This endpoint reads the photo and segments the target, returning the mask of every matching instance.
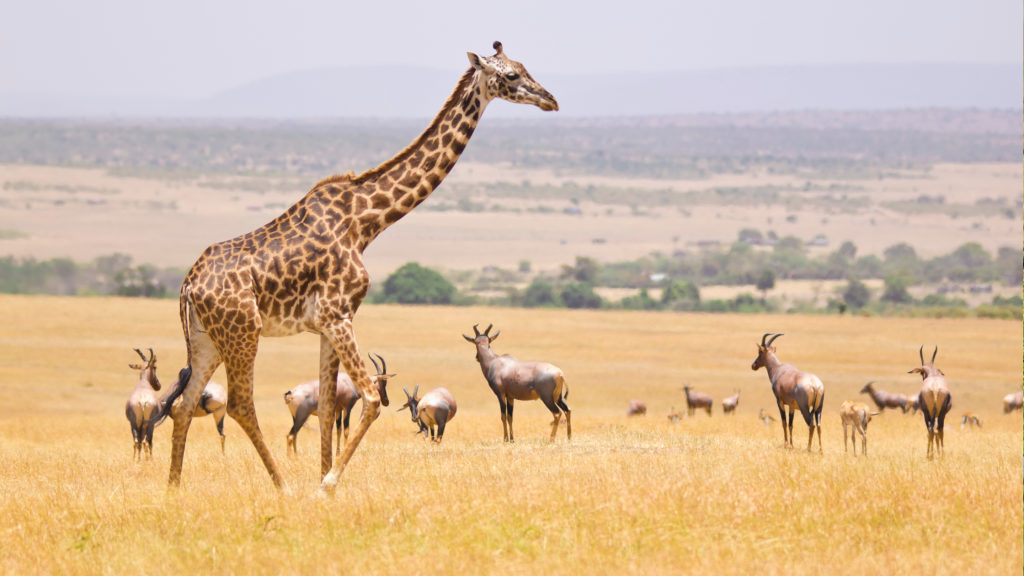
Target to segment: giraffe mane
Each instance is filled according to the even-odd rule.
[[[359,184],[367,180],[384,174],[412,154],[413,150],[418,148],[430,137],[435,133],[449,111],[455,107],[474,77],[475,69],[470,67],[463,75],[440,111],[434,118],[430,125],[410,144],[395,156],[376,167],[365,171],[357,176],[351,171],[343,175],[334,175],[318,182],[313,188],[314,190],[324,185],[344,181],[349,181],[354,184]]]

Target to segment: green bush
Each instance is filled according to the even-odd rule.
[[[900,304],[907,303],[912,303],[913,299],[906,288],[908,283],[905,277],[901,275],[890,275],[885,278],[885,288],[881,300],[887,302]]]
[[[660,303],[650,297],[646,288],[643,288],[638,295],[623,298],[621,302],[622,308],[632,310],[656,310],[661,309]]]
[[[456,289],[453,285],[437,272],[421,266],[415,262],[410,262],[395,271],[384,283],[383,290],[375,296],[374,301],[378,303],[422,304],[444,305],[451,304],[453,297],[456,293]]]
[[[549,283],[537,280],[530,284],[524,293],[522,302],[524,307],[558,307],[559,303],[556,297],[553,286]]]
[[[582,283],[572,283],[565,286],[561,293],[561,298],[566,307],[575,309],[584,308],[600,308],[602,303],[601,297],[595,293],[590,285]]]
[[[856,278],[851,276],[848,285],[842,292],[843,301],[852,309],[857,309],[862,308],[867,305],[870,300],[870,291],[867,286]]]

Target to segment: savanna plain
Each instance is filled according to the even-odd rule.
[[[210,418],[193,421],[180,489],[167,490],[171,421],[157,429],[153,461],[134,462],[124,403],[138,377],[126,365],[138,360],[132,347],[153,347],[165,387],[186,361],[175,301],[168,300],[0,296],[0,571],[7,573],[605,573],[839,574],[854,573],[1011,574],[1022,569],[1022,416],[1001,414],[1001,398],[1019,388],[1020,322],[999,320],[740,315],[365,305],[355,320],[361,349],[381,354],[397,377],[389,385],[390,404],[367,433],[332,499],[313,499],[319,481],[318,434],[310,429],[299,433],[297,459],[285,454],[285,436],[292,423],[281,396],[292,387],[317,375],[318,339],[311,335],[262,341],[256,369],[256,403],[261,426],[291,488],[291,496],[277,492],[248,440],[229,418],[224,456]],[[462,334],[492,322],[501,330],[495,351],[556,364],[567,374],[574,437],[547,443],[550,415],[538,402],[516,404],[516,443],[503,444],[497,405]],[[845,453],[838,408],[845,399],[869,402],[858,390],[870,379],[886,391],[915,392],[921,379],[906,372],[917,365],[920,345],[940,346],[936,362],[949,378],[954,405],[946,424],[945,457],[927,461],[924,419],[887,410],[868,426],[868,457]],[[794,425],[797,449],[783,449],[779,423],[766,427],[755,417],[761,406],[776,412],[766,374],[749,370],[763,332],[785,332],[776,342],[781,359],[818,374],[826,385],[822,454],[805,452],[806,427],[798,416]],[[441,446],[414,436],[401,388],[418,384],[421,392],[445,385],[460,403]],[[685,413],[682,384],[715,396],[714,416],[699,413],[673,424],[665,417],[671,407]],[[737,387],[742,395],[736,416],[723,416],[719,402]],[[959,416],[967,410],[980,414],[984,428],[960,431]],[[647,417],[625,417],[630,399],[647,401]]]

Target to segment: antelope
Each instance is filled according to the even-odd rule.
[[[223,454],[225,450],[224,418],[227,412],[227,395],[223,386],[211,380],[204,389],[192,418],[200,418],[209,415],[213,416],[220,439]],[[183,415],[178,412],[181,404],[180,395],[169,411],[173,421]],[[166,403],[171,391],[160,398],[162,409],[167,410]]]
[[[1004,414],[1008,414],[1012,412],[1021,410],[1024,405],[1024,392],[1018,390],[1016,393],[1008,395],[1004,397],[1003,404]]]
[[[738,388],[733,390],[736,392],[733,396],[728,397],[722,401],[723,414],[727,414],[734,413],[738,405],[740,398],[740,391]]]
[[[875,389],[873,385],[875,381],[870,381],[864,386],[860,392],[862,394],[869,394],[871,398],[879,410],[879,413],[883,413],[885,408],[900,408],[905,415],[907,408],[907,396],[897,393],[890,393]]]
[[[155,426],[159,422],[162,413],[160,401],[157,397],[156,392],[161,390],[161,385],[156,374],[156,361],[155,354],[150,347],[150,358],[147,360],[144,354],[138,349],[134,349],[143,360],[144,364],[129,364],[129,368],[139,371],[139,379],[132,393],[126,403],[126,417],[129,421],[134,441],[133,456],[133,461],[141,460],[144,448],[147,460],[152,459],[152,439]]]
[[[942,371],[934,365],[934,360],[937,354],[937,345],[930,363],[925,364],[923,356],[923,345],[919,351],[921,366],[913,369],[908,374],[918,373],[922,376],[923,382],[919,397],[919,407],[924,416],[928,432],[928,450],[927,455],[930,460],[933,456],[933,443],[941,458],[944,451],[944,444],[943,431],[945,418],[952,406],[951,396],[947,382]]]
[[[766,427],[770,425],[770,423],[776,421],[765,408],[760,408],[758,416],[758,419],[763,422]]]
[[[822,453],[820,420],[824,397],[824,387],[819,378],[811,373],[801,371],[791,364],[784,364],[776,357],[776,349],[771,345],[782,334],[765,333],[758,347],[758,355],[750,368],[755,371],[765,366],[780,412],[784,434],[784,446],[793,447],[792,424],[795,411],[799,409],[809,429],[808,451],[811,450],[815,428],[818,432],[819,452]],[[788,429],[785,410],[786,405],[789,409]],[[772,335],[772,339],[765,343],[765,337]]]
[[[638,416],[645,416],[647,409],[645,402],[637,400],[631,400],[627,412],[627,417]]]
[[[514,400],[541,400],[554,417],[549,441],[554,441],[562,412],[566,417],[567,438],[571,440],[571,411],[565,402],[570,392],[562,370],[549,363],[521,362],[509,354],[497,356],[491,348],[491,343],[501,334],[499,329],[492,338],[488,332],[493,328],[493,323],[481,334],[476,325],[473,326],[475,337],[462,334],[465,339],[476,346],[476,359],[479,363],[483,374],[490,387],[498,399],[505,442],[514,442],[512,426]]]
[[[912,412],[912,415],[916,414],[919,409],[919,395],[912,395],[907,398],[907,407],[904,413],[908,412]]]
[[[881,412],[871,413],[865,404],[861,403],[855,403],[848,400],[841,405],[840,413],[843,427],[844,447],[848,453],[847,436],[848,425],[851,426],[849,438],[853,445],[854,454],[856,457],[856,434],[859,433],[862,440],[862,455],[866,456],[866,433],[867,427],[873,416],[876,416]]]
[[[284,401],[293,417],[293,426],[287,436],[287,450],[297,455],[296,437],[298,432],[306,423],[310,416],[318,415],[318,411],[320,388],[319,379],[302,383],[284,394]],[[342,446],[342,433],[347,445],[350,416],[356,401],[362,397],[348,374],[339,371],[336,385],[334,418],[337,430],[336,454],[340,453]],[[381,405],[387,407],[389,403],[386,388],[388,380],[397,374],[386,374],[386,361],[378,354],[381,364],[368,354],[378,373],[370,379],[377,389]]]
[[[962,415],[961,428],[961,432],[965,426],[971,428],[975,427],[982,428],[983,421],[973,412],[967,412]]]
[[[675,410],[673,405],[668,414],[668,420],[673,424],[677,424],[680,419],[680,414]]]
[[[441,443],[447,423],[453,419],[457,411],[457,404],[452,394],[445,387],[437,388],[425,394],[423,398],[417,398],[419,384],[414,387],[414,393],[410,395],[407,389],[403,388],[408,400],[398,411],[409,409],[412,421],[418,425],[426,439],[428,430],[431,442]],[[435,439],[435,425],[437,430]]]
[[[704,409],[707,413],[709,417],[712,415],[713,399],[710,395],[703,393],[693,391],[688,384],[681,389],[686,393],[687,409],[688,416],[693,416],[697,409]]]

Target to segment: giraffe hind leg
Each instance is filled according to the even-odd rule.
[[[168,485],[177,486],[180,482],[185,447],[191,422],[202,393],[213,374],[221,363],[221,356],[207,333],[192,332],[190,336],[191,376],[180,398],[180,404],[175,412],[172,440],[172,451]]]

